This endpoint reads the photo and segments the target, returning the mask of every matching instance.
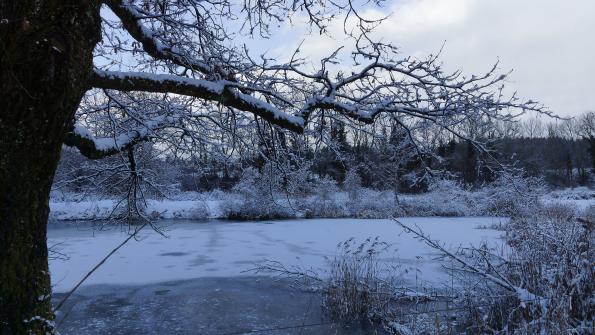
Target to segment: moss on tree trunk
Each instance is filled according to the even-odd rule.
[[[59,0],[0,0],[0,334],[44,333],[53,331],[52,326],[53,315],[50,301],[51,289],[48,268],[46,236],[49,194],[63,139],[87,86],[87,82],[92,66],[92,51],[100,36],[99,1]]]

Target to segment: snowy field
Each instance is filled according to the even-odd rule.
[[[439,286],[448,280],[448,275],[433,258],[433,251],[404,232],[402,228],[390,220],[321,219],[256,222],[241,222],[235,223],[222,221],[196,222],[180,220],[158,221],[165,237],[147,227],[139,235],[138,241],[132,240],[114,255],[86,281],[85,285],[99,284],[134,285],[207,277],[229,277],[254,275],[248,271],[264,260],[278,261],[287,266],[297,266],[323,273],[328,264],[328,258],[337,255],[337,244],[351,238],[358,242],[378,236],[380,240],[390,244],[388,251],[382,256],[387,263],[396,266],[405,284],[412,287]],[[128,236],[117,228],[106,230],[95,230],[87,225],[51,224],[48,233],[48,245],[68,258],[51,259],[50,264],[54,292],[64,292],[70,289],[105,255]],[[496,246],[501,245],[500,232],[488,229],[477,229],[502,222],[503,218],[404,218],[400,221],[409,225],[417,225],[434,238],[453,248],[460,246],[476,245],[484,241]]]

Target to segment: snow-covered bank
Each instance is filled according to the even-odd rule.
[[[530,201],[524,195],[510,194],[514,191],[500,192],[496,189],[490,189],[473,192],[465,191],[450,185],[443,185],[429,193],[399,195],[397,202],[392,193],[363,189],[355,198],[344,192],[337,192],[328,197],[312,196],[292,199],[285,195],[279,195],[272,199],[258,199],[220,192],[201,193],[189,192],[181,192],[167,199],[150,199],[146,201],[145,214],[154,219],[219,219],[236,218],[247,219],[280,218],[346,218],[379,218],[423,216],[507,216],[511,212],[516,214],[530,207]],[[50,203],[50,219],[61,221],[108,219],[120,200],[106,199],[89,200],[85,199],[78,199],[76,195],[64,197],[53,197]],[[582,187],[549,192],[541,197],[541,202],[545,204],[558,203],[573,205],[582,212],[595,204],[595,191]]]
[[[244,272],[254,267],[256,263],[267,260],[278,261],[287,266],[316,269],[323,273],[328,267],[327,258],[337,255],[337,244],[351,238],[358,242],[378,236],[383,241],[391,245],[390,252],[385,255],[387,262],[396,266],[405,284],[420,288],[425,282],[437,287],[448,281],[448,275],[434,259],[434,251],[408,234],[404,233],[401,227],[389,220],[317,219],[313,220],[299,220],[229,223],[214,222],[208,223],[160,221],[158,225],[164,229],[165,237],[148,228],[141,232],[138,241],[132,240],[107,261],[85,284],[138,284],[204,277],[225,277],[251,275]],[[98,231],[91,228],[76,228],[71,225],[51,225],[48,234],[48,245],[55,245],[54,250],[68,256],[67,260],[59,258],[50,261],[50,268],[55,292],[63,292],[70,289],[107,253],[127,237],[127,233],[116,229]],[[500,223],[506,219],[493,218],[402,218],[402,223],[419,225],[422,229],[452,248],[460,246],[477,245],[483,241],[500,245],[500,232],[477,228]]]
[[[577,187],[577,188],[557,190],[549,193],[543,197],[543,201],[547,203],[561,203],[570,205],[575,206],[579,210],[586,210],[591,206],[595,206],[595,190],[590,189],[586,187]]]
[[[223,218],[220,208],[221,200],[170,200],[168,199],[156,200],[151,199],[147,201],[146,213],[152,218],[171,219],[192,219]],[[100,220],[109,218],[113,211],[118,201],[109,199],[104,199],[100,200],[70,201],[50,201],[50,219],[61,221],[88,220]]]

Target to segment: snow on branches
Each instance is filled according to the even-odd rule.
[[[299,133],[314,133],[324,127],[326,117],[335,117],[361,124],[371,124],[382,114],[389,114],[404,127],[411,142],[416,143],[422,130],[431,127],[470,141],[479,148],[483,148],[481,142],[463,130],[471,123],[481,128],[497,120],[508,121],[527,111],[550,114],[544,107],[533,101],[522,101],[515,95],[505,96],[501,87],[507,75],[498,75],[496,65],[483,75],[464,76],[461,72],[447,73],[442,68],[438,55],[431,55],[424,59],[402,57],[394,46],[374,41],[371,33],[383,19],[369,20],[360,13],[370,4],[358,6],[352,1],[329,2],[310,0],[302,2],[282,1],[246,1],[240,4],[223,1],[104,0],[103,42],[95,50],[96,68],[92,74],[89,86],[97,89],[94,94],[114,94],[122,92],[168,95],[173,94],[185,106],[184,115],[201,114],[216,108],[239,119],[238,112],[261,118],[278,127]],[[340,17],[344,18],[345,30],[352,45],[332,51],[313,70],[297,49],[289,61],[280,61],[263,56],[256,60],[246,46],[238,48],[241,36],[258,34],[266,37],[271,33],[269,25],[300,16],[323,33],[330,23]],[[92,137],[74,127],[69,137],[68,144],[88,147]],[[149,139],[145,124],[124,130],[135,135],[120,141],[127,142]],[[175,124],[187,132],[161,132],[160,136],[179,136],[193,130],[184,122]],[[95,107],[91,104],[83,109],[103,108],[102,103]],[[101,149],[105,143],[96,142],[95,146]],[[123,147],[116,140],[114,149]],[[99,150],[111,154],[113,150]],[[126,114],[126,105],[120,108]],[[421,122],[424,127],[412,125]]]

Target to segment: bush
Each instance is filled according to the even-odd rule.
[[[347,217],[349,215],[339,202],[337,196],[340,194],[339,189],[335,180],[327,176],[326,176],[318,180],[314,185],[314,196],[304,203],[304,216],[308,218],[312,218],[316,217],[321,218],[332,218]]]
[[[243,171],[242,177],[239,182],[234,186],[233,191],[238,194],[238,198],[230,198],[223,202],[222,209],[224,216],[230,219],[245,220],[261,220],[296,217],[293,211],[277,202],[274,196],[279,187],[277,178],[266,178],[253,168],[248,168]]]
[[[190,207],[189,213],[185,216],[189,219],[205,219],[209,217],[210,216],[210,212],[208,207],[204,201],[197,201],[195,205],[191,208]]]
[[[358,323],[362,326],[368,326],[371,333],[387,333],[383,329],[388,329],[398,312],[396,301],[400,299],[410,301],[421,296],[415,294],[411,296],[411,290],[405,289],[398,282],[395,275],[395,267],[384,264],[381,260],[390,250],[390,246],[377,237],[368,239],[358,244],[353,238],[338,244],[336,256],[330,259],[329,270],[324,272],[322,276],[312,269],[305,269],[298,266],[287,267],[282,263],[275,261],[264,261],[252,270],[256,273],[264,273],[278,277],[286,277],[292,279],[293,287],[310,291],[314,290],[320,293],[322,298],[322,309],[329,318],[338,324],[346,326]]]
[[[346,193],[347,191],[348,199],[352,202],[356,202],[360,200],[361,193],[362,187],[362,181],[359,175],[355,169],[350,169],[352,170],[347,171],[345,178],[343,182],[343,188]]]
[[[475,200],[469,190],[465,189],[460,183],[450,180],[435,180],[429,187],[429,192],[416,196],[412,199],[403,199],[400,204],[402,210],[409,216],[466,216],[475,214]]]
[[[304,213],[304,218],[343,218],[349,216],[343,207],[335,201],[330,201],[320,202],[315,199],[313,201],[309,201],[305,206]]]
[[[504,282],[508,289],[503,289],[501,285],[495,285],[496,280],[488,281],[484,287],[477,285],[477,280],[472,280],[467,293],[469,310],[466,314],[467,330],[478,333],[487,331],[514,334],[540,333],[547,334],[588,334],[595,326],[593,318],[595,314],[595,269],[592,265],[595,261],[595,225],[592,221],[576,218],[576,212],[572,212],[572,206],[553,204],[539,212],[529,215],[514,217],[507,226],[506,242],[510,248],[505,259],[485,249],[476,249],[471,257],[479,273],[487,274]],[[487,308],[478,307],[487,303]]]
[[[395,212],[394,198],[392,194],[388,192],[379,192],[367,189],[361,189],[359,192],[360,195],[357,200],[349,200],[347,203],[349,214],[352,217],[363,219],[376,219],[389,218],[396,213]]]
[[[583,215],[587,221],[595,222],[595,205],[591,205],[585,209]]]
[[[358,246],[352,238],[338,245],[339,253],[330,263],[330,274],[322,293],[323,297],[323,307],[325,311],[332,319],[348,323],[356,321],[363,322],[367,321],[372,322],[384,319],[383,314],[387,312],[386,308],[392,297],[393,287],[389,280],[381,279],[387,277],[382,273],[383,269],[378,259],[378,255],[387,249],[388,245],[381,242],[377,236],[374,240],[369,238]]]
[[[538,178],[524,178],[516,175],[506,174],[502,174],[493,183],[486,186],[476,194],[482,200],[477,202],[478,206],[477,211],[482,214],[486,215],[509,216],[528,215],[536,210],[539,206],[539,201],[545,190],[545,187],[542,180]]]
[[[542,217],[548,218],[557,224],[562,224],[566,222],[569,222],[575,219],[578,212],[576,205],[570,203],[552,202],[543,205],[540,213]]]

